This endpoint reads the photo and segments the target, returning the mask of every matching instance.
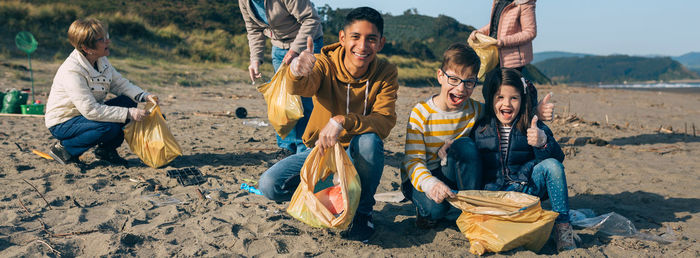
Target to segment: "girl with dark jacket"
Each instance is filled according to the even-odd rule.
[[[485,101],[485,115],[478,123],[472,134],[482,162],[483,180],[486,190],[509,191],[517,191],[545,198],[549,196],[553,210],[559,213],[555,226],[557,250],[570,250],[576,247],[573,238],[573,231],[569,221],[569,212],[567,185],[563,165],[564,155],[550,129],[535,116],[532,98],[536,96],[534,87],[526,85],[520,72],[514,69],[496,69],[488,75],[484,85],[483,93]]]

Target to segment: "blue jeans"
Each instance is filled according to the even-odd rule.
[[[481,161],[478,151],[473,140],[467,137],[463,137],[454,141],[447,153],[447,165],[431,171],[431,174],[440,180],[453,190],[476,190],[481,189],[482,174]],[[418,214],[431,220],[437,220],[445,217],[449,214],[459,214],[459,211],[451,205],[446,200],[441,203],[437,203],[427,197],[426,193],[415,190],[411,184],[409,189],[412,189],[411,199],[416,206]]]
[[[305,97],[301,97],[302,103],[304,110],[304,117],[301,118],[287,136],[283,139],[278,135],[276,135],[278,146],[289,150],[295,153],[299,153],[308,149],[304,144],[302,138],[303,134],[308,123],[309,118],[313,109],[313,103],[312,98]],[[275,73],[281,65],[284,58],[289,49],[284,49],[273,46],[271,51],[272,61]],[[323,37],[320,37],[314,41],[314,53],[320,53],[320,49],[323,47]]]
[[[354,136],[346,150],[360,178],[361,184],[361,195],[357,213],[366,214],[370,214],[375,203],[374,196],[382,175],[384,164],[384,153],[383,143],[380,137],[373,132]],[[278,162],[262,174],[259,180],[259,188],[266,198],[276,201],[285,201],[290,200],[300,181],[299,175],[302,167],[312,149],[307,150],[290,156]]]
[[[525,193],[543,198],[548,195],[552,206],[552,210],[559,213],[556,222],[563,223],[569,222],[569,205],[567,184],[563,164],[554,158],[550,158],[542,161],[534,166],[531,178],[532,182],[519,191]],[[514,190],[510,186],[505,190]]]
[[[79,115],[59,124],[52,126],[49,130],[53,136],[61,142],[67,152],[72,156],[79,156],[92,147],[99,144],[99,147],[109,149],[116,149],[122,144],[124,137],[122,128],[126,123],[102,122],[89,120],[83,116]],[[133,100],[125,96],[120,96],[105,102],[106,105],[124,107],[136,107],[137,105]]]

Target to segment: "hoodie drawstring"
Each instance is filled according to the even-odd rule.
[[[366,115],[367,107],[367,103],[369,88],[370,85],[369,80],[366,82],[365,93],[364,106],[363,115]],[[349,82],[347,86],[346,101],[346,114],[349,114],[350,94],[350,90],[351,86]]]

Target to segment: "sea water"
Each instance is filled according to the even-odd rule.
[[[596,86],[602,88],[617,88],[640,89],[681,89],[700,88],[700,82],[693,82],[689,83],[639,83],[617,84],[602,84]]]

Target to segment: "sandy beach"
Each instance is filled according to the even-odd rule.
[[[130,162],[128,168],[95,161],[91,150],[81,156],[86,166],[62,165],[35,155],[33,149],[48,152],[49,144],[54,142],[41,117],[0,117],[0,253],[2,257],[35,256],[248,256],[308,256],[415,257],[470,256],[469,243],[453,222],[444,222],[434,229],[425,231],[416,229],[414,207],[410,202],[377,202],[374,215],[377,232],[367,244],[342,239],[338,231],[308,227],[285,213],[287,203],[276,203],[240,189],[242,183],[254,183],[264,171],[281,158],[272,127],[265,125],[267,118],[263,97],[249,83],[244,83],[245,72],[228,68],[189,70],[203,80],[208,73],[226,74],[224,79],[204,81],[200,87],[185,87],[172,83],[144,82],[134,78],[144,78],[126,64],[114,61],[116,68],[135,83],[159,95],[170,128],[183,150],[183,156],[158,170],[145,166],[124,144],[117,151]],[[672,91],[601,89],[557,85],[538,87],[541,97],[549,91],[554,93],[556,119],[548,123],[567,155],[565,164],[572,209],[591,209],[597,214],[615,212],[629,219],[640,233],[666,238],[670,243],[607,235],[584,229],[576,230],[582,240],[577,249],[557,254],[552,240],[538,253],[517,249],[496,255],[533,256],[540,255],[614,257],[700,257],[700,180],[700,138],[692,134],[700,134],[700,93],[696,91]],[[398,191],[400,182],[399,168],[402,156],[407,118],[412,105],[439,91],[436,87],[402,87],[397,104],[398,122],[385,142],[386,163],[378,193]],[[204,175],[206,182],[197,186],[182,186],[166,175],[166,170],[196,166]],[[57,64],[36,64],[37,98],[45,101]],[[15,76],[12,66],[0,66],[0,90],[30,83]],[[249,118],[239,119],[231,115],[238,106],[247,108]],[[482,101],[481,92],[478,88],[471,97]]]

